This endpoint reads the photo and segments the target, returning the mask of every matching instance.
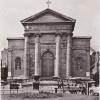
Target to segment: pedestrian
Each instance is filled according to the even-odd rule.
[[[87,86],[83,85],[82,90],[82,94],[85,95],[86,95],[86,87]]]

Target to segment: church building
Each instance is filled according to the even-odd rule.
[[[8,68],[8,78],[11,77],[15,78],[18,77],[22,77],[22,76],[27,79],[30,79],[34,77],[32,76],[38,76],[41,78],[50,78],[57,77],[61,78],[76,77],[90,77],[89,72],[90,74],[90,41],[91,37],[87,36],[80,36],[76,37],[73,33],[76,21],[76,20],[60,13],[52,10],[48,8],[38,13],[23,20],[21,20],[21,24],[23,25],[24,29],[24,36],[22,37],[7,38],[8,42],[7,64]]]

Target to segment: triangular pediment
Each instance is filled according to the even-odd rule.
[[[49,23],[54,22],[75,22],[75,19],[73,19],[64,15],[61,14],[50,9],[47,9],[43,11],[36,14],[25,19],[20,22],[25,23],[48,23],[51,22]]]

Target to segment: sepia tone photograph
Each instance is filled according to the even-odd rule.
[[[100,38],[99,40],[100,34],[100,0],[0,0],[0,99],[3,100],[99,100],[100,90],[100,80],[99,76],[100,66]]]

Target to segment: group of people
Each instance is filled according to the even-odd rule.
[[[87,88],[85,83],[81,83],[79,84],[75,83],[71,83],[70,85],[70,83],[66,85],[64,83],[60,83],[59,85],[58,83],[58,88],[63,88],[65,90],[63,91],[68,91],[73,94],[82,93],[80,94],[86,95],[87,93]]]

